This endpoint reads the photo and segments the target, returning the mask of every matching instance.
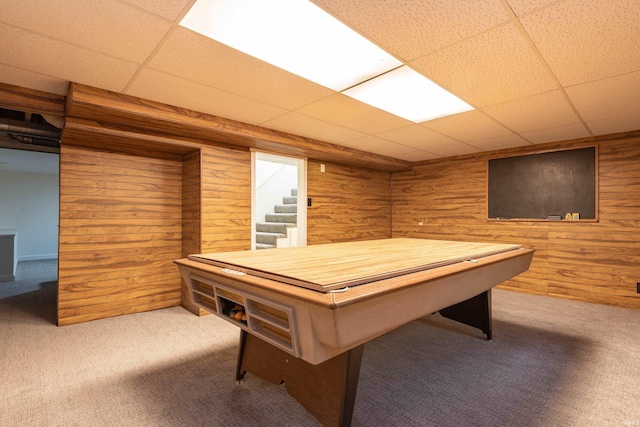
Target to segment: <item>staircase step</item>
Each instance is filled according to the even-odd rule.
[[[291,213],[283,213],[279,214],[273,213],[275,214],[266,214],[265,216],[266,222],[290,223],[294,224],[297,223],[297,214]]]
[[[292,204],[297,205],[298,201],[298,200],[297,196],[284,196],[283,199],[283,204]]]
[[[274,208],[274,212],[277,213],[297,213],[297,204],[293,205],[275,205]]]
[[[297,189],[292,189],[291,192],[291,196],[297,196],[298,194]]]
[[[275,248],[275,245],[265,244],[257,243],[256,245],[256,249],[268,249]]]
[[[295,224],[288,223],[274,222],[257,222],[256,225],[256,232],[278,233],[287,234],[287,228],[295,227]]]
[[[256,243],[275,245],[277,244],[277,240],[280,238],[286,238],[286,234],[278,233],[277,233],[256,232]]]

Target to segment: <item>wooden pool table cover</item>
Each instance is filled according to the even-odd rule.
[[[351,242],[255,251],[243,251],[190,255],[189,259],[265,278],[322,292],[330,291],[462,262],[520,249],[522,245],[447,241],[404,238],[388,239]]]

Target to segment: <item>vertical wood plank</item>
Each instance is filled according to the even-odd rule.
[[[182,171],[182,257],[186,257],[190,254],[202,253],[202,237],[201,222],[202,218],[201,161],[202,158],[200,149],[192,152],[183,156]],[[182,281],[181,292],[181,305],[191,312],[200,315],[205,311],[192,303],[188,290],[187,284]]]

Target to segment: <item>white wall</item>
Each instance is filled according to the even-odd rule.
[[[56,258],[58,254],[59,193],[59,175],[31,173],[0,170],[0,229],[18,229],[17,245],[19,261],[27,260]]]

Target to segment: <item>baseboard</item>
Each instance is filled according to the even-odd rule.
[[[0,283],[9,282],[11,282],[15,281],[15,276],[13,275],[0,275]]]
[[[19,263],[21,261],[46,260],[51,259],[56,259],[58,258],[58,254],[43,254],[41,255],[35,255],[19,256],[18,259]]]

